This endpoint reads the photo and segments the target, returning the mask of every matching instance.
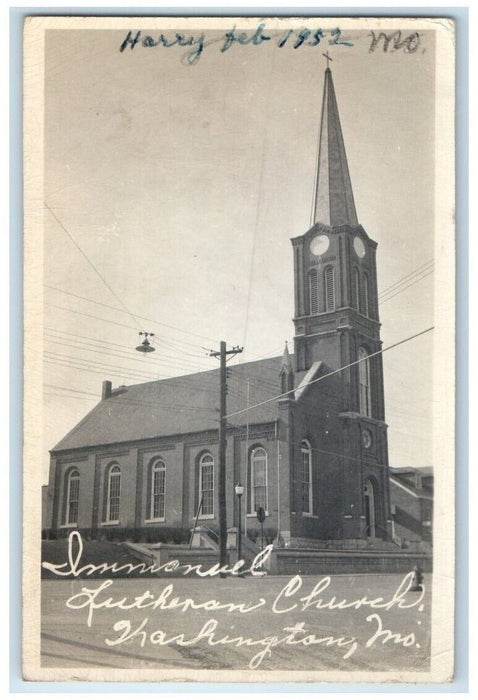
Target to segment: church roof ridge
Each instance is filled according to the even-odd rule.
[[[52,453],[89,447],[199,432],[218,429],[219,383],[219,366],[210,370],[123,386],[120,392],[114,390],[108,398],[103,399],[58,443],[51,449]],[[230,373],[228,381],[228,412],[246,408],[246,380],[250,379],[249,394],[249,405],[254,406],[280,394],[280,372],[283,355],[228,366]],[[278,402],[271,401],[249,411],[248,417],[251,424],[274,422],[278,417]]]

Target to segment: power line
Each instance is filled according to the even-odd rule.
[[[109,319],[105,319],[94,315],[83,312],[78,311],[67,307],[64,307],[46,302],[45,301],[45,305],[52,308],[56,308],[61,310],[66,311],[80,315],[98,320],[104,323],[109,323],[115,325],[132,330],[137,331],[137,327],[132,327]]]
[[[47,357],[43,361],[48,364],[50,364],[67,369],[86,372],[90,373],[99,374],[104,377],[106,372],[107,373],[112,376],[127,380],[134,383],[134,385],[161,381],[156,377],[147,378],[143,376],[139,376],[127,371],[126,372],[111,370],[107,370],[99,368],[93,368],[76,363],[61,359],[54,359]],[[197,390],[213,393],[212,391],[203,387],[193,387]],[[164,378],[176,378],[168,376]]]
[[[405,279],[394,285],[378,295],[378,299],[380,300],[392,294],[397,293],[401,288],[406,288],[425,275],[430,274],[434,271],[434,265],[433,265],[415,273],[406,280]]]
[[[48,364],[51,364],[68,369],[74,368],[73,369],[102,375],[104,378],[105,370],[97,370],[85,367],[80,366],[76,366],[70,363],[63,361],[59,362],[48,358],[45,358],[43,361]],[[126,376],[119,372],[117,373],[109,372],[119,377]],[[145,381],[143,377],[143,382]]]
[[[309,445],[310,451],[323,454],[361,463],[368,464],[378,467],[393,468],[391,465],[381,463],[376,460],[368,460],[361,457],[355,457],[332,451],[314,447]],[[187,411],[195,411],[202,410],[212,414],[217,412],[218,409],[213,409],[209,407],[199,406],[193,406],[181,404],[161,404],[160,407],[170,410]],[[52,396],[60,398],[65,398],[94,401],[95,399],[88,396],[78,396],[48,392],[44,392],[44,396]],[[139,405],[150,406],[158,408],[158,404],[131,399],[121,399],[122,404]],[[298,447],[302,447],[301,443],[286,440],[287,444]],[[238,428],[242,426],[231,426],[234,428]],[[56,387],[62,390],[63,387]],[[87,392],[76,392],[79,393],[89,393]]]
[[[62,366],[77,369],[91,370],[92,372],[99,373],[103,375],[107,374],[131,381],[147,383],[145,382],[157,381],[157,377],[136,373],[123,368],[118,368],[111,366],[104,365],[101,363],[91,363],[66,356],[53,355],[53,356],[45,355],[45,361],[57,363],[63,363]]]
[[[384,296],[389,291],[398,286],[399,286],[409,278],[414,276],[424,271],[424,269],[429,267],[430,265],[434,265],[434,260],[433,258],[417,268],[390,285],[379,291],[378,296]]]
[[[308,382],[299,388],[304,388],[327,378],[371,358],[412,340],[431,331],[435,327],[431,327],[399,341],[387,347],[366,356],[347,365]],[[244,409],[229,414],[225,417],[227,418],[234,416],[256,408],[294,393],[298,389],[296,388],[275,396]]]
[[[210,407],[198,406],[193,406],[182,404],[160,404],[131,399],[121,399],[121,405],[126,404],[136,406],[150,406],[157,409],[160,408],[170,410],[176,410],[177,412],[192,411],[196,412],[201,411],[207,411],[210,415],[217,413],[217,410]],[[64,398],[84,400],[94,401],[94,398],[87,396],[82,396],[72,395],[49,392],[45,392],[44,396],[54,396],[60,398]]]
[[[243,348],[246,344],[249,322],[250,301],[251,297],[254,265],[254,261],[257,243],[257,231],[261,214],[260,200],[263,187],[264,171],[264,167],[266,155],[267,129],[271,106],[272,78],[275,60],[275,53],[272,53],[270,72],[267,90],[267,99],[266,116],[263,125],[263,132],[261,142],[261,155],[257,195],[255,218],[253,232],[252,246],[249,270],[246,307],[245,312],[245,318],[243,342]]]
[[[47,337],[51,337],[55,340],[55,345],[77,349],[91,353],[100,354],[115,358],[126,359],[132,362],[140,363],[144,363],[144,358],[136,357],[120,350],[100,349],[102,346],[85,343],[80,345],[78,340],[77,344],[65,343],[65,339],[47,335]],[[175,367],[184,371],[191,371],[198,368],[199,363],[191,363],[187,361],[179,362],[173,362],[168,358],[162,360],[158,355],[159,362],[148,362],[148,367],[153,367],[164,368],[164,366],[173,368]]]
[[[131,351],[131,345],[120,344],[111,341],[103,340],[99,341],[97,337],[93,338],[90,336],[81,335],[58,329],[48,327],[44,327],[44,331],[57,334],[57,336],[51,335],[56,341],[58,334],[61,340],[65,340],[65,338],[61,338],[61,335],[71,336],[80,340],[73,341],[74,342],[80,343],[87,345],[94,345],[101,348],[105,346],[113,346],[112,349],[121,348]],[[167,358],[177,358],[177,354],[173,355],[169,355],[160,351],[161,355]],[[189,353],[183,353],[184,354],[199,359],[203,359],[203,355],[193,355]],[[187,361],[190,365],[197,367],[199,363],[195,362],[191,362]],[[92,341],[92,343],[88,343],[85,341]]]
[[[68,291],[62,289],[45,283],[43,286],[51,290],[59,292],[69,296],[101,306],[108,309],[118,311],[122,313],[125,313],[123,309],[95,300],[91,298],[76,294],[72,292]]]
[[[381,305],[395,296],[403,292],[432,273],[433,269],[426,271],[423,269],[433,263],[433,259],[426,263],[383,290],[379,295],[379,304]],[[47,303],[46,305],[51,307],[81,315],[98,320],[104,323],[108,323],[134,330],[136,329],[121,323],[69,308]],[[161,337],[160,342],[173,350],[181,349],[181,353],[198,359],[204,356],[186,352],[182,346],[183,343],[197,349],[197,345],[183,341],[169,341]],[[71,293],[49,285],[44,285],[50,288],[68,295],[76,297],[123,313],[122,309],[101,303],[94,300]],[[148,317],[137,317],[148,321],[169,327],[182,333],[189,333],[178,328],[164,324]],[[204,336],[190,332],[189,334],[205,339]],[[266,355],[256,356],[259,360],[271,353],[267,353]],[[412,278],[421,272],[425,273],[415,279]],[[409,283],[401,288],[398,288],[408,280]],[[254,356],[249,350],[248,354]],[[108,344],[115,345],[113,342]]]
[[[69,356],[59,355],[59,359],[55,359],[47,357],[43,361],[67,368],[73,368],[100,374],[104,376],[106,372],[122,378],[128,374],[133,376],[129,378],[137,379],[145,383],[149,380],[141,376],[133,371],[117,372],[117,367],[95,362],[89,364],[85,361],[80,359],[78,360]],[[193,385],[189,383],[181,382],[182,376],[177,377],[173,375],[163,375],[161,380],[156,377],[151,377],[148,383],[173,379],[175,380],[175,386],[188,389],[190,391],[200,391],[213,394],[217,394],[216,383],[216,377],[207,377],[203,375],[210,373],[202,373],[201,380],[210,379],[214,379],[214,385],[196,384]],[[78,366],[81,364],[88,364],[88,367]],[[98,367],[95,369],[91,369],[91,364]],[[217,372],[217,370],[210,370],[210,372]],[[113,370],[107,368],[112,366]]]
[[[138,328],[141,328],[141,325],[116,292],[107,281],[80,246],[46,202],[44,204],[47,209],[81,254],[109,290],[136,324],[138,324]]]
[[[123,309],[102,303],[93,299],[76,294],[50,285],[44,284],[45,287],[82,300],[99,305],[106,308],[124,313]],[[152,323],[172,329],[184,334],[194,336],[204,340],[210,340],[212,339],[190,331],[186,331],[182,329],[160,321],[146,317],[138,315],[137,318],[148,321]],[[197,345],[186,343],[192,345],[193,347],[197,347]],[[128,311],[125,311],[130,315],[132,314]],[[187,342],[182,340],[181,340],[181,342]]]
[[[100,321],[103,323],[107,323],[111,324],[132,330],[138,330],[134,327],[132,327],[122,323],[115,321],[84,312],[79,311],[71,308],[45,302],[45,306],[58,309],[90,318]],[[199,346],[184,341],[185,344],[196,348]],[[163,338],[162,343],[168,344]]]
[[[91,397],[87,396],[81,396],[65,394],[62,394],[50,392],[44,392],[43,395],[44,396],[56,397],[61,398],[74,399],[91,401],[95,402],[95,399]]]
[[[71,392],[82,394],[86,394],[98,398],[98,394],[96,393],[83,391],[81,390],[76,390],[70,387],[63,387],[46,383],[43,385],[49,388],[61,390],[67,390]]]
[[[133,368],[119,367],[113,364],[96,361],[91,361],[77,357],[60,353],[56,353],[52,351],[46,351],[44,356],[50,360],[58,360],[72,364],[79,365],[86,365],[88,368],[92,366],[96,369],[102,369],[103,373],[113,373],[117,376],[126,377],[128,374],[130,378],[146,381],[160,381],[159,377],[166,379],[182,379],[173,375],[169,375],[153,372],[149,373],[140,369]],[[185,385],[182,386],[187,386],[191,389],[193,388],[189,384]]]
[[[433,269],[428,272],[424,274],[419,278],[411,282],[405,287],[388,296],[384,299],[380,300],[379,304],[382,304],[386,302],[392,298],[403,292],[407,289],[431,274],[433,274],[434,270]]]
[[[98,344],[98,337],[94,337],[86,336],[58,329],[47,327],[45,327],[44,330],[49,332],[66,335],[85,340],[91,340]],[[131,345],[125,345],[113,342],[114,341],[108,341],[101,339],[101,345],[109,345],[121,348],[131,349]]]
[[[343,454],[317,448],[313,447],[309,445],[311,451],[324,454],[331,456],[339,457],[340,458],[372,465],[377,467],[392,468],[391,465],[384,464],[379,462],[375,460],[370,460],[364,459],[360,457],[354,457]],[[301,447],[301,444],[286,440],[287,444],[299,447]]]

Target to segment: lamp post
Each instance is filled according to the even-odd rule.
[[[237,483],[235,487],[235,492],[238,499],[239,518],[238,537],[238,560],[242,559],[241,558],[241,499],[244,492],[244,487],[241,483]]]

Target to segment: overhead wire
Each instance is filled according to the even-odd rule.
[[[217,413],[219,409],[214,409],[210,407],[200,406],[194,406],[183,404],[161,404],[160,406],[156,403],[130,399],[121,399],[121,405],[126,404],[136,406],[149,406],[158,409],[158,408],[181,412],[186,411],[192,411],[196,412],[201,411],[207,412],[212,415]],[[94,398],[87,396],[79,396],[66,394],[62,394],[50,392],[45,392],[45,396],[51,396],[74,399],[95,401]]]
[[[384,288],[378,291],[378,298],[385,295],[390,291],[394,290],[394,288],[399,286],[405,282],[409,279],[419,274],[424,271],[431,266],[434,266],[434,260],[433,258],[415,269],[395,282]]]
[[[351,367],[371,358],[401,345],[427,333],[435,328],[432,326],[408,337],[370,354],[363,358],[360,358],[342,367],[327,373],[324,375],[308,382],[299,388],[303,388],[324,380]],[[296,392],[298,387],[272,397],[266,400],[253,405],[248,408],[233,412],[225,416],[226,419],[261,406],[265,404],[285,397]]]
[[[121,298],[108,282],[91,260],[75,239],[67,229],[48,204],[44,201],[44,205],[58,224],[68,237],[104,284],[109,290],[121,305],[123,308],[131,317],[137,326],[141,329],[141,325],[135,315],[130,311]]]
[[[269,79],[267,82],[267,91],[266,106],[261,145],[260,166],[257,191],[257,199],[250,261],[249,266],[249,271],[246,303],[243,341],[242,346],[245,347],[248,332],[249,322],[249,314],[254,265],[254,260],[257,241],[257,231],[259,223],[261,211],[260,203],[263,185],[265,157],[266,157],[267,129],[270,115],[272,88],[273,82],[272,78],[275,62],[275,53],[272,52]]]
[[[413,271],[385,289],[381,293],[381,299],[379,303],[384,303],[395,296],[401,293],[425,277],[432,273],[433,269],[424,273],[416,279],[413,279],[413,276],[419,274],[421,270],[434,261],[432,260]],[[73,309],[47,303],[48,306],[62,310],[67,311],[88,317],[93,318],[102,322],[109,323],[131,329],[133,328],[121,323],[100,317]],[[162,339],[162,343],[174,350],[177,350],[178,343]],[[181,348],[181,352],[198,359],[204,356],[201,355],[193,355],[184,351],[184,348]],[[188,343],[190,345],[195,348],[199,346]],[[182,365],[186,368],[187,364],[183,361]],[[111,307],[119,311],[123,311],[115,307]],[[175,365],[181,368],[177,361]],[[109,305],[100,304],[108,307]],[[81,295],[72,295],[76,297]],[[114,345],[112,342],[108,344]],[[127,346],[122,346],[126,348]],[[205,367],[205,371],[207,371]]]
[[[87,363],[89,361],[77,360],[68,356],[56,354],[56,357],[46,357],[44,361],[66,367],[74,367],[95,373],[99,373],[103,375],[107,372],[113,374],[112,370],[104,369],[112,366],[103,363],[95,362]],[[205,376],[210,372],[201,373],[201,383],[196,382],[192,384],[181,380],[185,377],[172,375],[162,375],[164,380],[175,379],[175,386],[187,388],[190,392],[198,390],[208,393],[217,393],[217,374],[213,374],[215,370],[211,370],[211,374],[209,377]],[[125,370],[125,372],[114,373],[114,376],[118,376],[122,377],[131,374],[134,379],[149,383],[158,381],[157,377],[152,377],[148,380],[137,373],[133,371]],[[215,382],[209,384],[205,383],[209,378]],[[113,370],[117,368],[113,365]],[[86,363],[87,367],[82,366]],[[216,369],[216,373],[220,370]]]
[[[88,352],[131,361],[137,363],[144,363],[145,359],[144,357],[141,358],[116,349],[113,351],[107,348],[103,348],[99,345],[85,343],[81,344],[75,344],[64,342],[65,339],[60,338],[46,334],[46,338],[52,338],[55,342],[55,344],[61,346]],[[164,358],[161,362],[161,356],[157,355],[159,362],[151,362],[148,358],[148,367],[153,367],[164,368],[164,366],[192,372],[201,369],[208,371],[206,368],[201,368],[198,363],[193,363],[186,360],[173,361],[169,358]]]
[[[112,346],[108,348],[122,353],[123,349],[129,351],[130,359],[139,359],[131,354],[131,345],[121,344],[106,340],[95,338],[48,327],[44,328],[45,333],[55,340],[59,338],[63,341],[68,340],[85,345],[91,345],[102,348],[106,346]],[[177,354],[173,355],[166,353],[161,349],[158,349],[158,357],[172,358],[177,359]],[[189,364],[192,366],[197,367],[199,363],[188,360],[184,360],[180,364]],[[203,355],[192,355],[185,353],[198,359],[203,359]],[[62,338],[61,335],[72,336],[67,338]],[[206,370],[206,365],[203,366]]]
[[[309,449],[313,452],[324,454],[337,457],[341,459],[345,459],[351,461],[355,461],[359,463],[369,464],[378,467],[389,467],[394,468],[389,465],[381,463],[377,460],[369,460],[362,457],[355,457],[341,453],[336,452],[313,447],[309,443]],[[300,443],[292,442],[294,441],[285,440],[286,443],[297,447],[301,447]]]
[[[51,363],[67,368],[73,368],[77,370],[89,371],[95,373],[105,375],[105,371],[112,376],[120,378],[123,381],[128,380],[137,383],[141,382],[145,383],[157,380],[157,377],[152,376],[150,377],[118,368],[106,368],[100,365],[85,363],[53,356],[46,355],[43,362]]]
[[[64,294],[70,296],[113,310],[123,313],[126,312],[122,309],[106,304],[87,297],[82,296],[59,288],[51,285],[45,284],[45,287]],[[209,338],[191,331],[186,331],[178,327],[144,316],[138,315],[136,318],[153,323],[187,335],[195,336],[203,340],[212,340]],[[191,344],[181,339],[181,342],[192,345],[193,347],[197,347],[197,344]],[[125,311],[128,313],[131,315],[129,311]]]
[[[183,344],[198,350],[202,348],[196,343],[191,343],[182,339],[164,338],[161,334],[156,334],[162,343],[170,347],[174,350],[180,349],[181,353],[193,357],[205,357],[206,355],[202,353],[200,354],[190,353],[185,350]],[[104,307],[124,313],[122,309],[98,302],[94,300],[45,284],[47,288],[58,291],[71,296],[100,305]],[[108,323],[114,323],[121,326],[122,324],[97,316],[66,307],[52,304],[47,302],[46,305],[58,309],[87,316]],[[172,329],[184,334],[198,337],[202,339],[211,340],[210,338],[166,324],[147,317],[138,316],[138,318],[149,321],[154,324],[161,325]],[[257,359],[261,359],[276,351],[275,349],[259,356],[252,352],[248,351],[248,355]],[[123,327],[132,329],[131,327],[123,325]]]
[[[404,287],[396,291],[392,294],[389,294],[386,298],[382,298],[379,302],[380,305],[386,302],[405,291],[410,287],[432,274],[433,274],[434,270],[433,269],[428,272],[424,274],[416,280],[412,281]]]

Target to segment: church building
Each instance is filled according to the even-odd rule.
[[[295,302],[293,351],[286,346],[283,355],[228,367],[226,474],[227,527],[239,526],[239,504],[234,485],[243,484],[241,531],[258,530],[257,508],[265,509],[265,526],[283,546],[311,548],[318,542],[336,544],[363,541],[378,548],[392,539],[389,474],[376,268],[376,245],[358,221],[331,71],[328,66],[325,72],[313,224],[309,230],[292,238]],[[98,538],[107,531],[178,528],[190,531],[197,523],[218,531],[218,439],[219,369],[179,377],[114,388],[109,381],[103,382],[101,401],[52,450],[43,524],[57,538],[76,528]]]

